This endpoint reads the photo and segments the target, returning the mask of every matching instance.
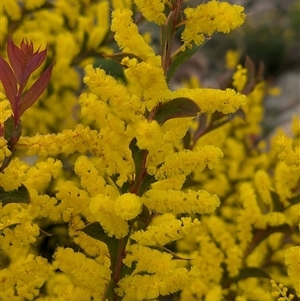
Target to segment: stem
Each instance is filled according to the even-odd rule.
[[[123,262],[122,262],[125,257],[126,251],[125,251],[127,243],[129,238],[129,234],[121,239],[120,239],[118,244],[117,251],[117,256],[116,261],[112,260],[112,269],[113,271],[111,276],[111,280],[107,287],[103,296],[102,300],[117,301],[118,301],[120,297],[115,293],[115,289],[117,286],[119,281],[120,281],[122,274]]]
[[[118,255],[117,260],[113,273],[112,277],[113,281],[113,287],[115,288],[120,279],[121,272],[122,268],[122,260],[124,259],[125,255],[125,251],[127,239],[126,238],[126,243],[124,238],[122,238],[121,240],[120,238],[118,249]],[[120,298],[119,297],[118,295],[114,293],[114,297],[113,300],[116,301]]]
[[[136,179],[134,182],[134,183],[130,189],[130,192],[135,194],[138,195],[139,195],[139,191],[143,182],[144,179],[147,174],[146,162],[148,154],[148,151],[144,150],[143,152],[142,159],[141,170],[139,175],[136,175]]]

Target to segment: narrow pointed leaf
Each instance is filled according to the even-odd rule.
[[[142,196],[145,192],[149,190],[151,184],[155,182],[156,180],[154,176],[147,173],[144,179],[138,192],[138,194],[141,198]]]
[[[129,59],[136,58],[139,63],[140,61],[141,63],[142,59],[135,55],[130,53],[125,53],[121,52],[123,53],[116,53],[112,55],[103,54],[104,57],[107,58],[114,60],[116,62],[122,66],[124,66],[121,63],[124,58],[128,57]]]
[[[169,82],[176,70],[185,62],[199,50],[206,42],[210,40],[208,37],[205,42],[203,44],[199,45],[197,45],[193,44],[191,49],[187,48],[184,52],[180,52],[177,54],[175,56],[172,60],[167,73],[167,82]]]
[[[253,267],[248,267],[241,270],[240,270],[239,274],[234,280],[234,282],[238,282],[240,280],[254,277],[255,278],[270,278],[269,274],[261,268]]]
[[[33,54],[31,58],[28,59],[27,65],[22,76],[22,83],[24,86],[27,82],[30,76],[44,61],[46,57],[47,51],[47,49],[44,50],[38,53]]]
[[[290,199],[289,198],[289,202],[291,205],[298,204],[300,203],[300,194],[299,194],[294,197]]]
[[[18,141],[21,136],[22,130],[22,125],[20,119],[17,124],[18,125],[15,125],[14,116],[11,115],[8,119],[5,120],[4,125],[4,138],[8,141],[8,145],[10,149],[14,146],[14,144]]]
[[[18,46],[13,43],[11,36],[9,36],[8,41],[7,48],[7,52],[9,60],[10,63],[14,71],[16,78],[17,82],[20,84],[22,79],[23,70],[25,70],[26,61],[25,60],[24,55],[22,51]]]
[[[18,189],[11,191],[5,191],[1,186],[0,189],[0,202],[1,202],[3,207],[8,204],[13,203],[22,203],[29,204],[30,202],[30,195],[28,190],[25,185],[21,184],[21,185]]]
[[[283,205],[280,200],[280,196],[275,192],[274,191],[270,191],[271,197],[272,197],[273,207],[275,212],[281,212],[283,209]]]
[[[142,162],[143,155],[143,151],[139,149],[137,145],[137,141],[135,137],[131,142],[129,146],[130,149],[132,153],[132,157],[135,165],[135,174],[138,175],[140,174]]]
[[[76,231],[81,231],[93,238],[106,244],[108,248],[110,255],[111,263],[112,267],[114,267],[117,260],[118,254],[118,248],[119,240],[115,238],[111,237],[107,235],[99,222],[93,222],[88,224],[83,228],[79,229]]]
[[[48,86],[51,77],[53,65],[52,63],[41,75],[30,88],[26,93],[26,94],[21,97],[21,99],[19,107],[19,117],[21,117],[24,112],[35,103]]]
[[[292,233],[292,229],[291,226],[287,224],[282,224],[284,225],[274,227],[270,227],[270,225],[267,229],[263,230],[259,230],[261,231],[261,235],[257,235],[258,237],[258,239],[256,239],[255,244],[250,245],[250,246],[246,252],[247,257],[262,241],[263,241],[268,238],[271,234],[276,233],[281,233],[290,234]]]
[[[2,230],[6,228],[13,230],[16,226],[20,225],[22,223],[13,223],[15,224],[11,224],[6,226],[1,229]]]
[[[15,113],[16,108],[17,82],[17,81],[13,72],[11,68],[7,62],[1,57],[0,58],[0,80],[2,83],[7,97],[10,102],[11,107],[14,113]]]
[[[243,94],[248,94],[253,90],[256,83],[255,72],[255,66],[253,62],[250,58],[251,57],[246,56],[245,64],[245,68],[246,68],[248,73],[247,76],[248,79],[244,89],[242,90]]]
[[[188,98],[180,97],[182,98],[176,98],[164,103],[159,107],[156,115],[154,119],[161,125],[165,123],[168,120],[173,118],[186,117],[195,117],[200,110],[199,106],[192,100]]]
[[[161,48],[162,58],[162,66],[164,70],[168,70],[171,63],[170,57],[171,55],[171,49],[174,32],[174,11],[171,11],[168,16],[168,18],[165,24],[161,29],[161,42],[162,50]]]
[[[40,237],[52,237],[53,235],[52,234],[47,232],[40,228],[39,238]]]
[[[192,258],[187,258],[180,256],[168,249],[162,246],[158,246],[150,245],[148,247],[152,249],[158,250],[163,252],[171,254],[173,257],[173,259],[182,260],[192,260]]]

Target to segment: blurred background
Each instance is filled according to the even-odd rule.
[[[243,64],[246,55],[250,57],[258,68],[260,62],[264,63],[264,77],[268,82],[271,87],[278,87],[279,94],[275,95],[270,95],[266,98],[265,103],[266,114],[263,127],[266,136],[270,134],[276,126],[281,125],[285,130],[290,131],[290,125],[291,119],[294,114],[300,115],[300,1],[298,0],[227,0],[227,2],[244,6],[247,17],[245,23],[238,29],[227,35],[221,34],[214,34],[211,40],[203,46],[199,52],[178,71],[176,75],[177,79],[186,77],[190,74],[195,75],[200,79],[202,86],[218,86],[218,80],[224,72],[225,64],[225,55],[228,49],[238,50],[242,53],[240,63]],[[200,0],[190,0],[189,5],[195,7],[204,1]]]

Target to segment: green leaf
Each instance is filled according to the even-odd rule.
[[[103,228],[99,222],[93,222],[86,225],[86,226],[82,228],[77,230],[77,231],[81,231],[88,235],[89,236],[106,244],[108,248],[110,256],[111,264],[112,268],[115,267],[118,257],[118,248],[119,240],[113,237],[109,237],[105,232]]]
[[[14,117],[12,114],[9,118],[4,121],[4,138],[8,141],[9,147],[13,139],[15,143],[20,139],[22,129],[21,128],[21,122],[19,121],[16,128],[14,128]]]
[[[300,194],[299,194],[294,197],[290,199],[289,198],[289,202],[291,205],[298,204],[300,203]]]
[[[189,149],[191,141],[191,137],[192,139],[190,131],[188,130],[182,140],[182,141],[184,148],[185,149]]]
[[[142,60],[142,59],[135,55],[130,53],[126,53],[120,52],[122,53],[116,53],[112,55],[102,54],[105,58],[108,58],[113,60],[122,66],[125,67],[125,66],[121,64],[122,60],[127,57],[130,59],[134,59],[133,58],[137,59],[138,62],[141,62]]]
[[[30,195],[28,190],[25,185],[21,184],[21,185],[18,189],[11,191],[5,191],[1,186],[0,189],[0,202],[1,202],[3,207],[8,204],[11,203],[22,203],[29,204],[30,202]]]
[[[40,228],[39,238],[40,237],[52,237],[53,235],[52,234],[47,232]]]
[[[198,105],[192,100],[188,98],[182,97],[179,98],[176,98],[162,104],[161,105],[158,109],[154,119],[161,125],[165,123],[168,120],[173,118],[186,117],[196,117],[197,113],[201,111]]]
[[[236,282],[237,282],[242,279],[253,278],[251,277],[258,278],[270,278],[269,274],[262,269],[261,268],[253,267],[249,267],[242,269],[237,277],[236,279],[235,277]]]
[[[162,62],[162,66],[164,70],[168,70],[169,67],[171,63],[170,56],[171,58],[171,47],[174,34],[174,11],[171,11],[168,16],[166,23],[161,28],[161,48]]]
[[[142,172],[142,166],[144,158],[144,157],[147,152],[146,150],[140,150],[136,143],[137,143],[137,141],[135,137],[131,142],[129,147],[132,153],[132,157],[135,165],[135,172],[136,178],[134,183],[134,187],[135,186],[139,188],[135,191],[140,197],[148,190],[150,185],[154,182],[156,181],[154,176],[149,175],[145,170]],[[140,173],[144,173],[141,181],[139,177],[142,174]]]
[[[272,209],[276,212],[281,212],[283,208],[283,206],[280,200],[280,199],[279,195],[275,192],[274,191],[270,191],[271,197],[272,197],[273,205],[274,209]]]
[[[175,55],[175,56],[172,60],[166,76],[167,82],[169,82],[172,77],[177,69],[186,61],[198,51],[206,42],[210,40],[210,38],[206,38],[206,40],[203,44],[199,45],[197,45],[193,44],[191,48],[186,48],[186,50]]]
[[[21,224],[22,223],[13,223],[15,224],[11,224],[6,226],[1,229],[0,230],[0,235],[2,235],[3,231],[3,229],[7,228],[12,230],[17,226]]]
[[[282,224],[284,225],[273,227],[269,226],[267,229],[263,230],[258,230],[256,234],[254,236],[254,240],[249,246],[245,253],[245,257],[249,255],[261,242],[268,238],[271,234],[276,233],[284,233],[288,235],[292,233],[292,229],[291,229],[290,225],[286,224]]]
[[[159,250],[159,251],[171,254],[173,259],[182,260],[192,260],[192,258],[185,258],[180,256],[168,249],[162,246],[157,246],[149,245],[148,247],[152,249]]]
[[[147,174],[143,180],[143,181],[139,190],[138,196],[139,194],[140,198],[149,188],[151,184],[155,182],[156,180],[154,176],[150,175],[147,172]]]
[[[144,151],[139,149],[139,148],[137,145],[137,140],[135,137],[131,142],[129,146],[130,149],[132,153],[132,157],[135,165],[135,175],[139,175],[141,171],[142,165],[142,159],[144,155]]]

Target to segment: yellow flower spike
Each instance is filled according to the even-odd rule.
[[[162,213],[170,212],[175,214],[184,213],[190,213],[188,214],[196,213],[203,214],[208,213],[212,213],[220,204],[219,198],[215,195],[211,195],[207,192],[202,190],[195,191],[189,190],[186,192],[170,190],[164,191],[158,190],[154,190],[150,189],[142,198],[145,204],[149,209],[157,212]]]
[[[21,6],[19,4],[17,0],[2,0],[2,3],[4,10],[7,14],[11,20],[15,21],[19,20],[22,16],[21,10]]]
[[[130,9],[132,4],[132,0],[111,0],[113,9],[114,10],[118,9],[122,10],[126,9]]]
[[[85,290],[86,294],[90,298],[95,299],[102,295],[104,291],[111,272],[108,267],[98,264],[95,260],[86,257],[83,253],[77,252],[70,248],[63,248],[59,247],[56,251],[54,255],[54,260],[53,264],[54,268],[59,268],[61,271],[69,276],[74,284],[76,286]],[[99,279],[98,285],[95,285],[93,281],[90,281],[90,279]],[[90,278],[85,276],[90,275]]]
[[[278,158],[291,168],[291,171],[296,172],[297,174],[299,173],[300,165],[300,146],[297,146],[293,147],[292,143],[294,143],[292,139],[283,135],[279,135],[275,140],[274,143],[277,148],[278,152]]]
[[[184,46],[191,47],[193,42],[194,44],[199,45],[203,43],[205,39],[204,36],[211,36],[214,32],[218,32],[227,33],[243,24],[246,16],[243,12],[244,8],[238,5],[232,5],[226,2],[220,2],[216,0],[212,0],[207,3],[201,4],[195,8],[191,8],[189,7],[184,10],[184,14],[186,15],[186,19],[184,31],[182,33],[181,37],[184,43]]]
[[[90,49],[97,50],[105,37],[109,29],[109,17],[110,13],[109,6],[109,1],[100,1],[100,2],[93,5],[92,4],[89,10],[88,9],[87,15],[91,18],[90,21],[92,25],[91,27],[92,27],[89,33],[89,39],[88,37],[87,47]]]
[[[135,137],[136,135],[137,140],[137,144],[140,149],[145,149],[149,151],[150,152],[155,152],[160,146],[161,145],[158,145],[163,143],[163,134],[161,130],[161,128],[157,122],[157,121],[153,120],[152,122],[148,122],[147,120],[141,120],[141,121],[134,125]]]
[[[205,297],[205,301],[222,301],[223,299],[222,292],[222,288],[219,284],[218,286],[215,286],[208,290],[208,291]]]
[[[49,187],[50,184],[53,179],[58,177],[61,173],[62,169],[62,165],[61,161],[57,160],[55,160],[52,158],[48,158],[47,160],[43,161],[37,163],[28,170],[26,174],[27,178],[24,182],[24,184],[28,187],[32,188],[40,192],[42,192]]]
[[[280,201],[285,205],[283,206],[288,206],[290,202],[286,201],[293,196],[293,192],[292,191],[296,186],[299,180],[299,172],[288,166],[283,162],[279,162],[276,166],[275,168],[275,172],[274,176],[276,193],[280,196]]]
[[[32,300],[36,298],[40,293],[40,289],[52,273],[53,269],[47,261],[46,259],[40,256],[34,256],[32,253],[27,256],[21,256],[12,264],[7,268],[1,270],[1,298],[3,295],[4,300]],[[28,277],[28,273],[32,273],[33,277]],[[16,297],[16,291],[18,295]]]
[[[130,193],[125,193],[118,197],[114,203],[114,210],[117,216],[118,216],[125,220],[131,220],[135,218],[141,211],[142,207],[141,206],[142,204],[140,199],[137,195]]]
[[[38,155],[42,157],[52,156],[60,154],[69,154],[73,153],[77,151],[84,153],[88,151],[97,152],[99,148],[98,144],[99,142],[98,136],[98,132],[82,125],[83,124],[78,124],[74,130],[64,130],[56,135],[53,134],[43,135],[36,134],[35,136],[31,137],[21,136],[19,142],[16,146],[17,149],[21,149],[25,151],[27,155]]]
[[[158,169],[155,176],[158,180],[166,178],[172,178],[176,176],[183,175],[188,175],[192,173],[192,171],[197,170],[197,172],[201,172],[206,168],[213,169],[218,163],[220,158],[224,156],[220,148],[210,145],[206,145],[201,147],[197,147],[194,151],[187,150],[183,150],[176,153],[170,155],[166,157],[164,164]]]
[[[42,6],[46,1],[47,0],[27,0],[23,1],[25,2],[25,8],[28,10],[33,10]]]
[[[294,137],[297,137],[297,135],[299,139],[300,137],[300,121],[299,117],[295,115],[294,117],[293,115],[292,124],[292,132]]]
[[[134,83],[134,89],[132,92],[138,95],[145,103],[146,108],[150,111],[156,106],[160,103],[166,102],[171,99],[172,94],[167,84],[164,73],[163,69],[159,66],[157,66],[151,62],[143,62],[137,63],[137,59],[130,59],[126,58],[121,62],[128,67],[124,72],[126,76],[130,83]]]
[[[2,137],[0,137],[0,166],[1,166],[5,158],[5,157],[9,157],[11,155],[11,151],[8,149],[7,145],[7,141]]]
[[[191,89],[183,88],[178,90],[172,93],[176,97],[186,97],[190,98],[196,102],[199,106],[201,110],[201,113],[212,113],[216,111],[221,112],[225,114],[233,113],[236,111],[242,106],[246,104],[247,100],[246,96],[236,92],[232,89],[221,90],[205,88],[206,89]]]
[[[122,11],[117,8],[112,14],[112,18],[111,29],[115,34],[115,39],[121,49],[126,53],[130,53],[135,55],[144,61],[150,60],[155,66],[160,66],[161,64],[159,56],[155,56],[153,49],[147,44],[143,38],[138,32],[138,27],[133,21],[131,17],[133,13],[130,10],[126,9]]]
[[[242,91],[246,84],[247,80],[247,74],[248,72],[246,68],[243,68],[240,64],[239,66],[238,64],[237,69],[233,75],[233,85],[237,90],[238,92],[242,92]]]
[[[157,250],[135,244],[132,244],[128,249],[128,254],[123,261],[129,268],[134,263],[135,268],[132,274],[133,275],[137,274],[141,272],[147,272],[152,274],[154,273],[159,274],[163,274],[168,271],[172,270],[176,268],[176,261],[172,260],[172,254],[166,253],[162,253]],[[146,258],[151,258],[153,261],[150,266]]]
[[[226,53],[225,57],[226,63],[226,68],[229,69],[235,69],[238,64],[241,54],[239,51],[231,49],[229,49]]]
[[[113,77],[105,73],[105,71],[99,68],[93,68],[90,64],[85,67],[85,76],[83,80],[92,93],[84,93],[80,96],[79,101],[82,107],[82,115],[89,120],[95,121],[102,127],[106,125],[108,112],[110,112],[117,117],[128,122],[128,123],[133,122],[137,119],[137,116],[142,114],[144,105],[136,95],[130,94],[127,88]]]
[[[102,176],[99,173],[95,166],[89,158],[85,156],[81,156],[76,160],[74,168],[75,172],[80,178],[82,187],[86,189],[92,197],[99,193],[104,191],[106,183]],[[103,172],[105,167],[106,166],[103,166]]]
[[[300,257],[300,246],[294,246],[286,250],[285,255],[285,265],[287,266],[288,274],[291,280],[296,291],[297,296],[300,297],[300,281],[299,283],[300,267],[299,259]]]
[[[128,248],[128,254],[124,260],[125,264],[130,267],[135,263],[135,269],[132,275],[127,275],[120,280],[118,288],[116,290],[119,296],[123,296],[123,300],[137,301],[148,300],[159,297],[159,295],[167,295],[182,289],[187,286],[196,273],[195,269],[191,269],[190,273],[187,269],[178,267],[176,261],[172,260],[172,255],[167,253],[161,253],[160,251],[140,246],[134,244]],[[137,274],[139,273],[146,272],[145,275]],[[151,258],[151,264],[148,263]]]
[[[159,25],[163,25],[166,21],[166,17],[164,13],[165,5],[166,0],[134,0],[135,3],[143,15],[148,21],[153,22]]]
[[[181,218],[181,220],[176,219],[174,215],[169,218],[169,220],[165,220],[157,224],[148,226],[146,230],[140,230],[132,234],[131,238],[136,241],[140,245],[148,246],[153,245],[163,246],[171,242],[176,241],[183,238],[187,233],[196,232],[200,224],[200,222],[196,219],[192,221],[191,218]],[[168,213],[164,214],[167,215]]]
[[[49,215],[56,211],[62,215],[62,219],[66,222],[69,222],[72,218],[78,214],[85,216],[87,219],[91,219],[92,215],[88,207],[90,202],[90,197],[88,193],[83,189],[79,189],[75,183],[70,181],[60,181],[57,185],[57,189],[58,191],[55,196],[60,202],[60,204],[55,206],[52,211],[48,213]],[[49,207],[43,204],[42,208],[44,211],[44,207],[47,208]],[[47,210],[45,215],[47,216]]]
[[[266,171],[261,169],[257,171],[254,176],[254,180],[255,186],[260,196],[262,201],[268,206],[269,206],[271,210],[273,207],[273,203],[271,195],[271,188],[272,190],[271,180],[269,176],[266,172]]]

